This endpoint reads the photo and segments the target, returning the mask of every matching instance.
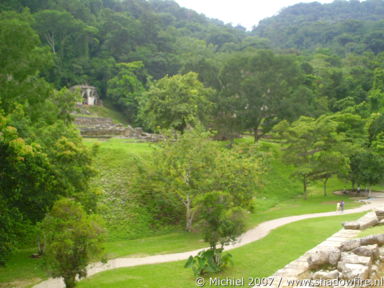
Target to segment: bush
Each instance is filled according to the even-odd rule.
[[[204,250],[198,253],[197,256],[190,256],[184,267],[189,269],[191,266],[195,276],[200,276],[209,273],[217,273],[223,271],[229,264],[233,264],[232,259],[232,255],[228,253],[222,256],[223,248],[219,249],[212,249]]]
[[[86,267],[92,259],[101,254],[102,250],[102,236],[104,231],[99,224],[97,217],[87,215],[80,204],[71,199],[61,199],[56,202],[51,211],[44,219],[41,226],[42,226],[43,239],[45,239],[45,245],[44,262],[49,269],[53,277],[63,277],[65,282],[66,288],[73,288],[76,284],[76,277],[82,278],[86,276]]]

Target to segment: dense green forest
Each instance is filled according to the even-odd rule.
[[[262,20],[257,27],[254,27],[252,34],[260,37],[267,38],[272,46],[282,49],[295,49],[307,51],[322,48],[328,48],[339,55],[345,56],[350,53],[355,53],[360,54],[367,52],[379,53],[383,51],[384,46],[382,29],[384,24],[383,20],[384,10],[384,5],[383,1],[377,0],[370,0],[364,1],[354,0],[346,1],[342,0],[327,4],[321,4],[317,2],[297,4],[282,10],[278,15]]]
[[[94,223],[102,221],[87,215],[101,213],[115,238],[133,238],[144,231],[156,231],[161,227],[185,227],[185,231],[192,231],[195,225],[213,249],[236,238],[245,228],[240,219],[257,208],[259,198],[275,201],[301,195],[307,198],[310,183],[321,183],[326,196],[328,181],[336,177],[348,185],[370,189],[384,179],[384,36],[383,32],[384,0],[350,1],[336,1],[330,4],[308,3],[285,8],[279,15],[264,20],[250,32],[241,27],[234,27],[184,8],[169,0],[2,0],[0,7],[0,224],[0,264],[5,264],[16,247],[30,244],[42,230],[52,245],[58,245],[66,252],[69,248],[60,246],[73,235],[67,234],[57,239],[55,235],[65,227],[84,238],[93,238],[94,251],[99,251],[102,229]],[[116,110],[131,124],[164,135],[164,140],[148,153],[149,157],[134,157],[121,161],[122,155],[98,154],[100,147],[85,144],[73,122],[73,112],[80,96],[67,88],[78,84],[89,84],[97,87],[103,101]],[[269,172],[282,165],[295,176],[292,191],[286,193],[283,188],[278,194],[268,183],[281,180]],[[50,252],[52,275],[62,275],[54,246],[47,245],[38,252]],[[86,250],[77,271],[68,279],[69,287],[73,287],[76,275],[83,275],[89,256]],[[106,184],[104,177],[98,178],[96,169],[104,166],[111,183]],[[287,178],[281,186],[291,187]],[[217,207],[214,213],[205,207]]]

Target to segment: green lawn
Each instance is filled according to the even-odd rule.
[[[33,253],[37,252],[33,249],[21,249],[12,255],[12,256],[6,267],[0,267],[0,288],[27,287],[31,284],[35,284],[46,278],[46,274],[42,268],[40,267],[41,263],[41,259],[35,259],[30,257]]]
[[[266,237],[260,240],[231,251],[235,265],[222,274],[211,277],[235,277],[233,278],[266,277],[272,275],[275,271],[297,258],[310,249],[340,229],[341,227],[340,223],[344,221],[353,220],[361,217],[363,213],[359,214],[304,220],[281,227],[273,231]],[[123,288],[127,287],[144,288],[180,288],[195,287],[195,279],[190,269],[183,269],[184,261],[154,265],[150,265],[112,270],[101,273],[80,282],[78,287],[83,288],[91,287],[94,288]]]
[[[367,236],[380,234],[384,234],[384,226],[374,226],[376,227],[369,228],[363,231],[361,231],[357,237],[358,238],[364,237]]]
[[[201,238],[201,236],[197,233],[189,233],[181,231],[157,236],[138,239],[107,242],[105,246],[106,248],[108,258],[114,258],[126,256],[140,257],[157,254],[164,254],[188,251],[206,247],[207,245]]]
[[[351,199],[344,196],[329,195],[328,197],[324,197],[319,195],[313,195],[306,200],[304,200],[301,198],[292,199],[283,201],[266,210],[262,211],[257,211],[254,213],[248,215],[247,223],[247,227],[253,227],[262,222],[282,217],[298,215],[314,213],[329,212],[336,210],[336,203],[341,200],[345,200],[345,209],[350,209],[355,208],[361,206],[361,204]]]

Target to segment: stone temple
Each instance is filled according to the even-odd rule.
[[[80,104],[94,106],[92,105],[97,105],[101,104],[101,101],[98,95],[96,87],[87,85],[77,85],[70,88],[72,90],[80,90],[80,92],[82,96],[82,102],[78,104]]]

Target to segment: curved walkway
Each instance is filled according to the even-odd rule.
[[[267,221],[260,224],[254,228],[249,230],[239,237],[239,241],[233,245],[226,246],[226,250],[231,250],[261,239],[267,235],[273,230],[281,226],[294,222],[306,219],[333,216],[337,216],[343,214],[350,214],[368,211],[380,207],[384,207],[384,199],[371,199],[371,203],[367,204],[357,208],[345,210],[343,213],[339,212],[328,212],[307,214],[295,216],[290,216]],[[109,260],[108,262],[104,264],[100,262],[89,265],[87,272],[88,277],[97,273],[118,268],[137,266],[141,265],[156,264],[185,260],[191,255],[195,255],[200,251],[205,249],[199,249],[197,250],[180,253],[169,254],[149,256],[140,258],[118,258]],[[35,288],[65,288],[64,281],[60,278],[51,278],[32,287]]]

